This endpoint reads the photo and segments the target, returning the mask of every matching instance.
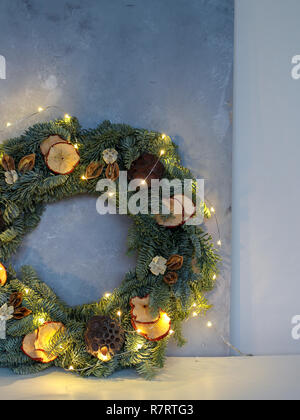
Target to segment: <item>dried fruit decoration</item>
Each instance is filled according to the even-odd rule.
[[[63,324],[58,322],[48,322],[33,332],[29,334],[24,337],[21,349],[24,353],[33,360],[42,363],[47,364],[55,360],[59,356],[52,355],[49,351],[49,347],[55,335],[59,332],[64,330],[65,328]]]
[[[36,155],[35,154],[31,154],[26,156],[21,159],[18,165],[18,171],[22,173],[24,173],[30,171],[34,168],[35,164]]]
[[[56,143],[50,147],[49,151],[45,159],[47,165],[49,169],[53,172],[57,174],[66,175],[72,173],[77,165],[79,165],[80,157],[77,151],[73,145],[69,143],[63,142],[59,142],[61,143]]]
[[[104,166],[99,162],[91,162],[88,166],[85,173],[85,177],[87,180],[94,179],[100,177],[103,171]]]
[[[169,333],[171,325],[171,320],[165,312],[161,311],[160,310],[159,317],[152,317],[149,305],[150,301],[150,296],[148,295],[143,298],[137,297],[131,299],[130,304],[132,309],[131,312],[131,322],[133,327],[137,332],[137,333],[145,338],[150,341],[159,341],[166,337]]]
[[[18,179],[18,175],[15,169],[15,164],[14,160],[11,156],[7,155],[3,155],[2,159],[1,164],[5,171],[5,180],[8,185],[13,185]]]
[[[117,162],[116,163],[118,156],[118,152],[114,149],[107,149],[103,151],[103,159],[107,165],[108,165],[105,173],[107,179],[111,179],[112,181],[116,181],[119,177],[119,166]]]
[[[169,271],[168,271],[164,277],[164,279],[165,283],[169,285],[173,285],[177,283],[178,279],[178,274],[175,272],[178,271],[182,268],[183,264],[183,257],[179,255],[172,255],[168,260],[166,264]]]
[[[20,320],[28,316],[32,313],[32,311],[24,307],[20,307],[22,303],[23,299],[23,294],[19,292],[15,292],[10,296],[9,301],[9,306],[12,306],[14,309],[13,318],[16,320]]]
[[[5,268],[0,262],[0,285],[1,287],[5,285],[7,281],[7,273]]]

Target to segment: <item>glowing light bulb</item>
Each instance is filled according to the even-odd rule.
[[[44,324],[45,323],[45,319],[42,317],[41,316],[38,320],[38,321],[40,324]]]
[[[72,366],[70,366],[69,369],[69,371],[74,371],[74,367]]]
[[[169,333],[171,335],[175,334],[174,333],[174,330],[170,330]]]
[[[146,180],[142,180],[141,183],[141,185],[145,185],[146,184]]]
[[[139,350],[144,346],[142,344],[138,344],[136,347],[137,350]]]
[[[71,120],[71,116],[69,114],[65,114],[64,117],[65,121],[69,122]]]
[[[136,331],[139,335],[140,333],[141,335],[142,331],[141,329],[137,329]]]
[[[217,242],[218,246],[221,246],[222,244],[221,240],[220,240]]]
[[[78,150],[79,146],[77,143],[74,145],[74,148]]]
[[[115,193],[111,192],[107,194],[110,196],[108,197],[113,197],[115,195],[113,194]]]
[[[39,114],[40,113],[44,111],[44,108],[43,107],[39,107],[38,110]]]
[[[198,313],[197,312],[193,312],[193,317],[197,317],[198,315]]]
[[[80,178],[83,180],[87,180],[87,179],[84,175]]]
[[[27,294],[29,293],[29,289],[26,289],[24,290],[26,295]]]
[[[165,313],[163,315],[165,321],[167,322],[171,321],[170,320],[169,316]]]
[[[11,127],[12,125],[12,123],[8,122],[6,123],[6,127]]]
[[[208,323],[207,321],[207,326],[208,328],[212,328],[213,325],[211,321],[209,321]]]
[[[213,280],[216,280],[217,276],[216,273],[213,277]]]
[[[214,207],[210,207],[212,208],[210,209],[212,213],[215,213],[215,211]]]
[[[122,314],[122,312],[120,311],[118,311],[117,314],[120,318]]]
[[[162,156],[165,154],[165,150],[161,150],[160,153],[161,157]]]
[[[162,139],[165,139],[166,138],[166,134],[162,134]]]
[[[108,298],[111,296],[111,293],[105,293],[105,297]]]
[[[195,303],[191,306],[196,307],[198,305]]]

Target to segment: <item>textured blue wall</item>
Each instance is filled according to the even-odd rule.
[[[231,228],[231,123],[233,36],[233,0],[87,0],[83,1],[71,0],[2,0],[0,6],[0,53],[7,59],[7,80],[0,80],[0,124],[18,119],[35,110],[40,105],[60,105],[66,112],[78,116],[84,127],[93,127],[103,119],[110,119],[114,122],[123,122],[168,133],[178,144],[186,166],[190,167],[197,176],[206,178],[206,195],[214,204],[218,212],[223,239],[224,264],[217,288],[211,297],[215,307],[210,316],[225,337],[229,331],[230,244]],[[99,216],[96,212],[95,199],[90,197],[76,199],[49,206],[39,228],[27,238],[16,259],[17,264],[32,264],[57,293],[71,305],[98,299],[105,292],[118,286],[125,272],[135,264],[135,260],[124,256],[129,220],[120,216]],[[170,355],[224,355],[227,351],[214,331],[205,329],[205,320],[195,319],[186,324],[186,334],[190,344],[180,351],[170,347]],[[13,136],[28,123],[11,128],[7,135]],[[209,229],[215,230],[214,224],[209,222]],[[49,114],[45,118],[50,118],[59,114]]]

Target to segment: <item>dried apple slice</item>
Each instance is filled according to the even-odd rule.
[[[137,297],[131,299],[130,304],[132,309],[131,312],[132,319],[136,322],[147,324],[152,324],[158,321],[160,317],[155,317],[155,318],[151,315],[149,305],[150,301],[150,297],[149,295],[143,298]]]
[[[40,351],[36,350],[34,345],[37,335],[37,330],[35,330],[35,331],[29,334],[24,337],[21,349],[23,352],[25,354],[33,360],[36,361],[44,363],[45,355],[44,351]]]
[[[75,148],[72,144],[63,142],[59,142],[51,146],[45,160],[48,167],[51,171],[57,174],[66,175],[72,173],[77,165],[79,164],[80,158],[79,154]]]
[[[154,323],[150,324],[141,323],[136,321],[132,319],[132,324],[135,329],[139,335],[141,335],[145,338],[150,341],[159,341],[166,337],[169,333],[171,326],[171,321],[167,314],[161,311],[158,321]]]
[[[48,322],[38,328],[37,332],[37,336],[35,342],[35,348],[40,351],[44,351],[47,352],[49,345],[49,344],[55,335],[58,331],[64,328],[64,324],[57,322]]]
[[[185,223],[192,217],[193,217],[196,211],[196,208],[193,202],[190,198],[185,195],[175,195],[173,198],[179,202],[182,205],[183,209],[183,223]]]
[[[59,143],[69,143],[64,139],[57,135],[53,135],[55,136],[51,136],[46,139],[41,143],[40,148],[43,155],[46,156],[53,145]]]
[[[176,195],[169,199],[163,199],[162,204],[168,209],[170,213],[170,217],[163,217],[163,215],[158,215],[155,217],[158,224],[165,227],[170,228],[174,228],[180,226],[184,224],[195,214],[196,208],[194,204],[191,199],[184,195]]]
[[[7,273],[5,268],[1,263],[0,265],[0,285],[1,287],[5,285],[7,281]]]

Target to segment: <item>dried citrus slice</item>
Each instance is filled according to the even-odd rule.
[[[80,160],[80,157],[77,151],[73,145],[69,143],[60,142],[55,144],[51,146],[45,160],[48,167],[51,171],[57,174],[65,175],[71,173],[75,168],[78,164]]]

